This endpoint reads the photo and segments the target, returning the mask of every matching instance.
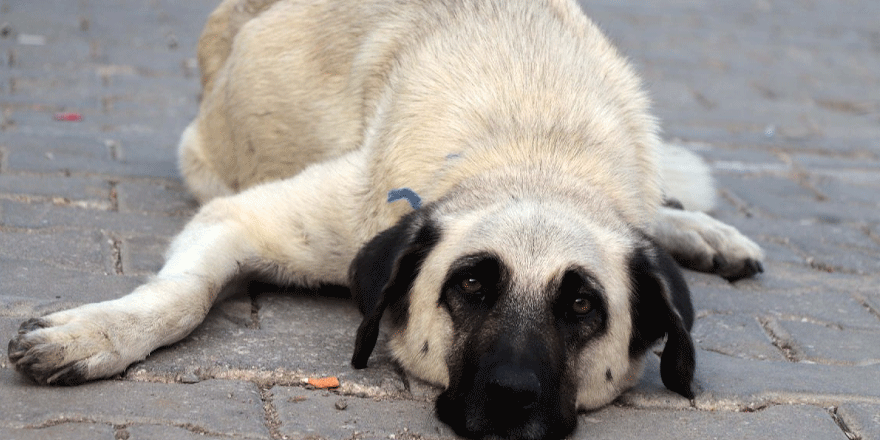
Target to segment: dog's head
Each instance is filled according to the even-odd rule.
[[[351,289],[364,317],[358,332],[352,364],[357,368],[364,368],[375,344],[383,311],[389,311],[390,345],[394,358],[413,375],[446,388],[436,402],[437,416],[463,436],[478,438],[492,436],[527,439],[561,438],[575,428],[577,411],[603,406],[639,380],[644,353],[663,336],[668,336],[661,360],[661,380],[673,391],[692,398],[691,383],[695,366],[693,345],[689,333],[694,316],[688,289],[674,261],[649,239],[610,214],[582,213],[579,209],[560,203],[514,199],[478,209],[449,208],[438,202],[415,211],[365,245],[351,266]]]

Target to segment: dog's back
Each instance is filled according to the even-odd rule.
[[[397,166],[402,161],[415,162],[426,185],[436,188],[440,157],[455,155],[481,141],[496,152],[470,156],[483,162],[510,158],[496,156],[497,151],[543,160],[529,143],[542,142],[549,159],[587,167],[579,172],[599,187],[614,179],[612,188],[639,205],[622,208],[636,216],[649,216],[661,198],[653,156],[657,147],[656,129],[635,75],[597,29],[571,0],[521,1],[396,2],[381,0],[340,4],[332,0],[303,4],[295,0],[267,1],[227,0],[211,17],[200,41],[199,58],[203,71],[204,95],[199,114],[183,135],[180,148],[180,168],[194,194],[202,201],[236,192],[259,183],[293,176],[310,164],[323,161],[361,147],[382,149],[380,154],[391,157],[372,177],[393,186],[420,184],[418,176],[396,174],[413,171],[413,166]],[[488,132],[498,136],[481,140]],[[627,174],[621,186],[619,173]]]

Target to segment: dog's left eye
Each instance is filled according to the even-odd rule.
[[[559,288],[559,297],[554,307],[559,316],[572,323],[592,323],[599,314],[602,308],[601,293],[601,287],[593,278],[574,270],[570,270],[564,275]]]

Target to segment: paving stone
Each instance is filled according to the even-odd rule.
[[[62,127],[47,127],[44,122],[36,122],[32,125],[25,124],[17,114],[17,129],[14,135],[15,142],[3,142],[7,147],[6,163],[9,170],[45,173],[93,173],[132,177],[150,177],[170,179],[179,178],[173,154],[135,162],[115,160],[105,143],[108,134],[101,129],[72,125]],[[168,138],[167,144],[174,145],[177,135]],[[49,119],[52,115],[46,114],[44,119]],[[127,131],[139,131],[132,127]]]
[[[326,292],[340,297],[323,297],[312,295],[307,291],[297,294],[271,293],[257,297],[260,310],[260,328],[288,338],[288,353],[297,353],[297,362],[305,368],[317,369],[313,366],[330,366],[342,376],[374,383],[378,381],[388,387],[399,390],[402,386],[397,377],[390,377],[389,373],[394,369],[386,344],[387,339],[384,331],[380,333],[379,340],[366,369],[353,371],[350,362],[353,351],[356,331],[361,322],[362,317],[353,302],[347,297],[348,293],[347,289],[337,290],[330,288]],[[283,352],[278,355],[284,356]]]
[[[16,333],[23,319],[17,318],[0,317],[0,369],[9,368],[7,354],[8,342]]]
[[[828,197],[832,199],[849,197],[854,202],[860,203],[868,207],[876,206],[876,200],[867,197],[880,183],[880,173],[872,170],[872,166],[879,165],[880,161],[864,161],[864,167],[859,169],[832,169],[822,168],[811,170],[811,177],[817,186],[828,184],[833,185]],[[833,193],[835,189],[839,193]],[[852,188],[846,186],[851,184]]]
[[[880,344],[878,338],[879,332],[875,329],[871,331],[846,328],[830,325],[823,325],[807,321],[783,321],[779,323],[792,337],[807,360],[823,363],[854,365],[880,365]]]
[[[155,274],[160,270],[164,263],[164,255],[171,241],[171,237],[139,236],[117,236],[121,241],[121,254],[122,272],[128,275]]]
[[[726,174],[715,174],[719,186],[734,192],[740,197],[763,211],[781,216],[777,210],[786,206],[800,202],[804,204],[815,203],[815,195],[787,177],[779,176],[751,176],[747,179],[732,178]]]
[[[0,255],[14,256],[18,259],[40,262],[46,264],[59,267],[107,274],[113,272],[113,265],[108,238],[102,233],[98,231],[59,231],[51,233],[41,232],[8,232],[0,235]]]
[[[750,361],[697,349],[697,367],[694,382],[696,396],[694,402],[697,409],[709,411],[751,411],[771,405],[806,404],[827,407],[849,402],[880,403],[880,383],[875,379],[880,372],[880,366],[876,365],[862,367],[822,365],[804,362]],[[683,409],[691,406],[688,400],[666,389],[662,383],[659,372],[659,357],[651,355],[646,358],[644,375],[637,385],[618,399],[621,404],[638,408]]]
[[[798,247],[808,263],[815,265],[821,264],[831,268],[860,274],[877,273],[880,269],[880,261],[877,257],[880,253],[880,245],[869,237],[861,227],[851,227],[847,225],[815,223],[809,226],[811,236],[795,235],[789,236],[789,243]]]
[[[817,195],[786,180],[776,177],[754,177],[747,180],[738,180],[728,179],[723,175],[717,175],[721,186],[726,190],[734,193],[749,204],[750,209],[770,218],[783,218],[796,221],[813,220],[818,220],[826,222],[841,222],[848,221],[852,222],[869,221],[876,222],[880,217],[874,210],[865,208],[862,204],[849,203],[832,199],[819,199]]]
[[[151,215],[142,213],[126,213],[55,205],[51,203],[21,203],[10,201],[0,200],[0,221],[9,228],[42,229],[72,228],[105,230],[131,234],[169,236],[175,235],[180,232],[189,219],[182,216]]]
[[[880,191],[880,182],[876,181],[880,172],[875,171],[871,172],[860,172],[850,170],[839,174],[845,174],[848,181],[833,177],[828,173],[824,173],[817,175],[811,179],[813,184],[817,190],[830,199],[847,203],[858,204],[868,208],[876,208],[880,207],[877,200],[873,195]]]
[[[335,439],[362,438],[366,439],[411,438],[457,438],[451,430],[434,416],[432,402],[418,401],[398,401],[367,399],[340,395],[331,392],[293,387],[273,387],[271,391],[273,395],[273,401],[281,422],[280,432],[292,439],[324,438]]]
[[[844,403],[837,408],[837,413],[850,431],[859,436],[860,440],[880,440],[880,404]]]
[[[101,141],[94,139],[94,133],[89,136],[73,136],[59,127],[54,137],[52,129],[47,127],[43,135],[18,132],[6,135],[7,139],[4,143],[8,150],[7,165],[9,170],[20,171],[43,172],[69,172],[73,170],[83,170],[94,173],[102,171],[102,165],[107,166],[109,170],[120,166],[115,164],[106,145]],[[52,114],[46,113],[46,120],[50,118]],[[64,127],[68,129],[75,126],[68,125]]]
[[[106,424],[84,423],[63,423],[57,425],[45,427],[28,429],[5,428],[0,425],[0,438],[12,440],[119,440],[115,436],[115,431],[113,427]]]
[[[798,163],[801,167],[808,169],[813,172],[822,173],[826,171],[831,171],[846,181],[851,181],[852,177],[856,177],[853,183],[865,183],[866,178],[869,182],[876,183],[878,177],[876,172],[880,166],[880,161],[877,160],[876,153],[866,152],[867,153],[850,156],[842,156],[812,153],[797,153],[791,155],[792,159]]]
[[[350,364],[356,329],[360,322],[360,315],[349,300],[302,294],[259,294],[259,329],[254,325],[251,300],[245,295],[235,296],[215,306],[206,319],[192,334],[172,346],[156,351],[144,361],[133,365],[129,371],[137,375],[141,371],[157,374],[177,376],[193,372],[200,376],[225,376],[229,374],[243,374],[248,377],[276,371],[285,373],[286,380],[298,380],[310,377],[337,376],[341,381],[378,388],[374,393],[395,394],[405,393],[405,386],[392,363],[385,347],[385,336],[381,336],[367,369],[354,370]]]
[[[880,252],[880,243],[871,238],[868,232],[868,224],[863,220],[855,222],[846,221],[836,216],[792,221],[779,219],[752,218],[744,220],[735,215],[730,215],[728,210],[718,214],[718,218],[739,228],[743,233],[755,238],[771,260],[802,265],[808,267],[859,274],[876,273],[880,263],[876,257]]]
[[[715,175],[732,174],[740,176],[745,173],[775,173],[782,174],[790,172],[791,167],[771,152],[762,149],[742,148],[726,148],[705,144],[701,144],[706,146],[695,151],[708,161]]]
[[[107,209],[110,205],[110,183],[105,179],[90,177],[64,177],[49,175],[22,175],[0,174],[0,194],[5,194],[9,197],[25,199],[34,196],[56,200],[60,203],[73,203]]]
[[[692,409],[691,401],[667,389],[662,383],[659,371],[659,357],[652,352],[645,355],[644,363],[645,367],[640,381],[632,388],[620,395],[614,403],[634,408],[647,409],[668,409],[683,410]],[[699,382],[694,382],[694,391],[698,393],[701,389]],[[697,366],[698,370],[703,367],[698,361]]]
[[[766,283],[784,282],[793,287],[800,284],[801,277],[789,278],[791,274],[789,270],[790,266],[800,266],[800,270],[806,269],[822,272],[838,272],[862,276],[876,272],[879,263],[876,257],[880,251],[880,244],[869,235],[870,225],[862,221],[854,223],[831,218],[793,221],[755,217],[744,219],[737,213],[732,213],[727,205],[721,203],[720,210],[715,211],[716,217],[738,228],[743,233],[754,239],[764,250],[767,257],[767,271],[759,277],[765,287],[776,288]],[[778,263],[785,263],[782,276],[777,274],[777,269],[772,266]]]
[[[769,231],[763,231],[759,233],[751,233],[742,229],[741,233],[746,234],[762,248],[766,256],[765,266],[770,268],[761,275],[762,281],[769,279],[775,283],[783,280],[784,276],[776,276],[775,266],[781,263],[790,266],[796,266],[804,269],[815,270],[809,263],[802,250],[793,244],[788,237],[770,235]],[[725,221],[730,224],[740,222],[730,222],[728,216],[720,216],[719,220]],[[737,223],[734,227],[740,227]]]
[[[710,142],[714,143],[731,142],[734,140],[739,144],[756,145],[762,145],[769,142],[764,135],[764,131],[768,127],[757,122],[745,128],[740,128],[734,129],[727,126],[711,125],[704,122],[696,122],[688,120],[669,124],[664,127],[664,133],[669,137],[685,139],[691,141]],[[673,116],[679,116],[668,113],[658,112],[664,121],[668,121]],[[747,134],[741,134],[744,130]]]
[[[110,275],[66,269],[32,260],[22,260],[0,257],[0,264],[5,274],[0,279],[0,316],[16,316],[24,318],[38,316],[88,303],[114,299],[126,294],[145,281],[144,277],[133,277]]]
[[[692,297],[699,298],[704,289],[732,292],[742,291],[746,292],[755,291],[766,292],[789,291],[808,291],[815,290],[817,285],[833,282],[831,279],[843,277],[843,274],[831,274],[811,268],[804,262],[796,264],[792,264],[777,260],[771,255],[764,261],[765,271],[751,278],[738,280],[734,283],[730,283],[713,274],[707,274],[690,271],[685,271],[685,277],[691,287]]]
[[[757,402],[772,403],[786,403],[791,402],[817,404],[840,402],[851,400],[877,400],[880,384],[875,379],[880,372],[878,365],[863,367],[837,367],[806,363],[787,363],[767,361],[747,363],[743,361],[708,352],[700,352],[696,379],[703,391],[696,397],[697,407],[706,409],[723,408],[732,403],[746,408]]]
[[[187,337],[172,346],[157,350],[144,361],[134,364],[130,369],[179,375],[202,370],[208,371],[214,367],[245,369],[260,365],[262,353],[271,349],[264,346],[273,336],[262,334],[252,326],[251,307],[250,299],[245,296],[236,296],[215,305],[203,323]],[[271,370],[273,365],[265,365]]]
[[[204,433],[184,427],[180,427],[163,425],[133,425],[126,428],[128,435],[128,440],[201,440],[218,438],[222,439],[231,438],[229,439],[240,438],[236,436],[217,436],[213,435],[207,436]],[[260,437],[251,437],[266,439],[272,438],[268,435]]]
[[[606,439],[647,438],[659,440],[688,438],[701,439],[754,439],[765,438],[798,440],[803,439],[847,439],[836,425],[827,411],[818,407],[799,405],[771,406],[757,412],[722,412],[687,410],[635,410],[613,406],[582,416],[577,430],[571,438],[576,439]]]
[[[874,283],[870,288],[866,286],[863,291],[855,293],[855,297],[875,316],[880,320],[880,292],[878,292],[872,288],[878,284]]]
[[[116,381],[100,381],[74,387],[35,387],[17,374],[8,370],[0,370],[0,387],[4,395],[4,404],[0,409],[0,418],[9,428],[22,428],[42,425],[64,420],[85,420],[116,425],[137,424],[160,424],[186,427],[209,434],[234,435],[245,438],[265,438],[269,432],[263,423],[262,401],[257,387],[252,383],[237,381],[207,381],[189,385]]]
[[[194,199],[185,192],[179,182],[120,182],[117,186],[119,205],[120,210],[130,212],[146,212],[191,217],[196,211],[198,206]]]
[[[739,282],[732,286],[718,285],[706,286],[697,284],[691,286],[693,302],[698,310],[720,313],[743,313],[755,316],[775,317],[788,320],[797,320],[804,318],[813,321],[869,329],[877,329],[878,318],[870,313],[859,301],[848,295],[834,295],[831,301],[828,293],[848,289],[857,290],[851,276],[841,276],[836,283],[831,279],[831,274],[793,272],[774,275],[789,279],[795,275],[803,277],[798,286],[762,289],[762,281],[757,281],[752,284]],[[810,287],[800,285],[811,281],[815,284]],[[773,271],[783,272],[781,267],[773,267]]]
[[[703,349],[745,359],[772,360],[782,361],[786,360],[780,351],[772,345],[772,341],[763,330],[755,316],[736,314],[711,314],[697,319],[692,330],[692,335],[697,345]]]

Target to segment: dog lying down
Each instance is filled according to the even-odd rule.
[[[647,349],[666,336],[660,365],[663,384],[680,395],[691,398],[696,353],[689,333],[695,313],[678,264],[733,280],[761,272],[762,249],[733,228],[697,211],[711,208],[714,191],[704,162],[683,149],[662,144],[645,95],[634,72],[572,0],[359,0],[227,0],[211,15],[198,46],[203,93],[198,115],[183,133],[179,148],[180,168],[190,191],[205,205],[171,244],[165,265],[152,280],[120,299],[78,307],[25,322],[9,344],[9,359],[19,372],[45,384],[75,384],[118,374],[159,347],[177,342],[201,323],[227,281],[246,272],[283,284],[347,286],[364,317],[354,342],[353,367],[366,368],[385,313],[392,357],[411,375],[445,388],[436,403],[436,415],[463,437],[562,438],[575,429],[577,412],[606,405],[638,380]]]

